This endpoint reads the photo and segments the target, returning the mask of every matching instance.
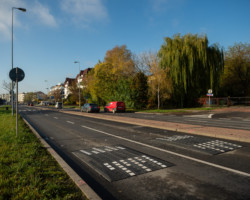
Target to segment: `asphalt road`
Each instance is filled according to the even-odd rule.
[[[199,112],[191,113],[180,113],[172,114],[174,113],[169,114],[159,113],[127,113],[129,112],[123,113],[116,113],[117,116],[144,119],[162,121],[181,123],[188,124],[207,126],[210,127],[210,126],[217,127],[233,129],[248,130],[250,130],[250,112],[239,112],[213,113],[210,111],[197,111]],[[65,108],[62,110],[80,112],[78,109],[73,109]],[[113,113],[104,113],[107,115],[113,115]],[[55,110],[57,109],[53,108],[51,108]],[[103,113],[105,112],[100,112]]]
[[[215,199],[250,199],[250,143],[245,143],[235,142],[208,137],[187,134],[146,127],[103,120],[80,116],[65,114],[56,111],[42,110],[39,108],[21,106],[19,111],[25,119],[30,122],[38,132],[79,174],[103,199]]]
[[[153,120],[162,121],[173,122],[198,125],[218,127],[234,129],[249,130],[250,130],[250,113],[231,112],[233,113],[228,113],[212,114],[208,113],[186,114],[164,114],[132,113],[116,113],[116,115],[121,116],[136,118]],[[113,114],[111,113],[106,113],[111,115]]]

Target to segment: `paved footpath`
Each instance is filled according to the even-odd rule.
[[[172,122],[168,122],[151,120],[142,119],[125,117],[118,116],[114,114],[115,115],[109,115],[98,113],[99,114],[89,113],[85,113],[70,111],[61,110],[60,112],[77,115],[88,117],[96,118],[113,121],[144,126],[163,129],[168,130],[199,135],[209,136],[213,137],[226,139],[244,142],[249,142],[250,144],[250,131],[244,130],[224,128],[203,126],[201,125],[184,124]],[[235,107],[237,108],[232,108],[218,109],[211,111],[215,113],[224,112],[250,112],[250,108],[239,108]]]

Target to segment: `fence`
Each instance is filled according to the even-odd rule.
[[[198,99],[198,103],[203,106],[226,106],[241,105],[250,106],[250,97],[230,97],[212,98],[210,96],[210,103],[209,101],[209,97],[204,97],[206,98],[200,98]]]

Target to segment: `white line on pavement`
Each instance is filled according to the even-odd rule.
[[[119,136],[115,135],[89,127],[82,125],[81,126],[81,127],[94,131],[110,136],[114,137],[137,144],[150,148],[164,152],[181,157],[187,159],[200,163],[210,166],[225,170],[231,172],[244,176],[250,177],[250,174],[248,173],[233,169],[219,165],[205,161],[188,156],[184,155],[174,152],[163,149],[153,146],[139,142],[129,139]]]
[[[58,119],[58,117],[53,117],[56,119]]]
[[[68,123],[74,124],[76,123],[69,121],[65,121]]]

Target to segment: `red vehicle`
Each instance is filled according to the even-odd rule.
[[[126,109],[125,104],[124,102],[118,101],[113,101],[115,102],[110,102],[106,107],[105,105],[104,112],[114,112],[112,113],[121,112],[125,112]]]

